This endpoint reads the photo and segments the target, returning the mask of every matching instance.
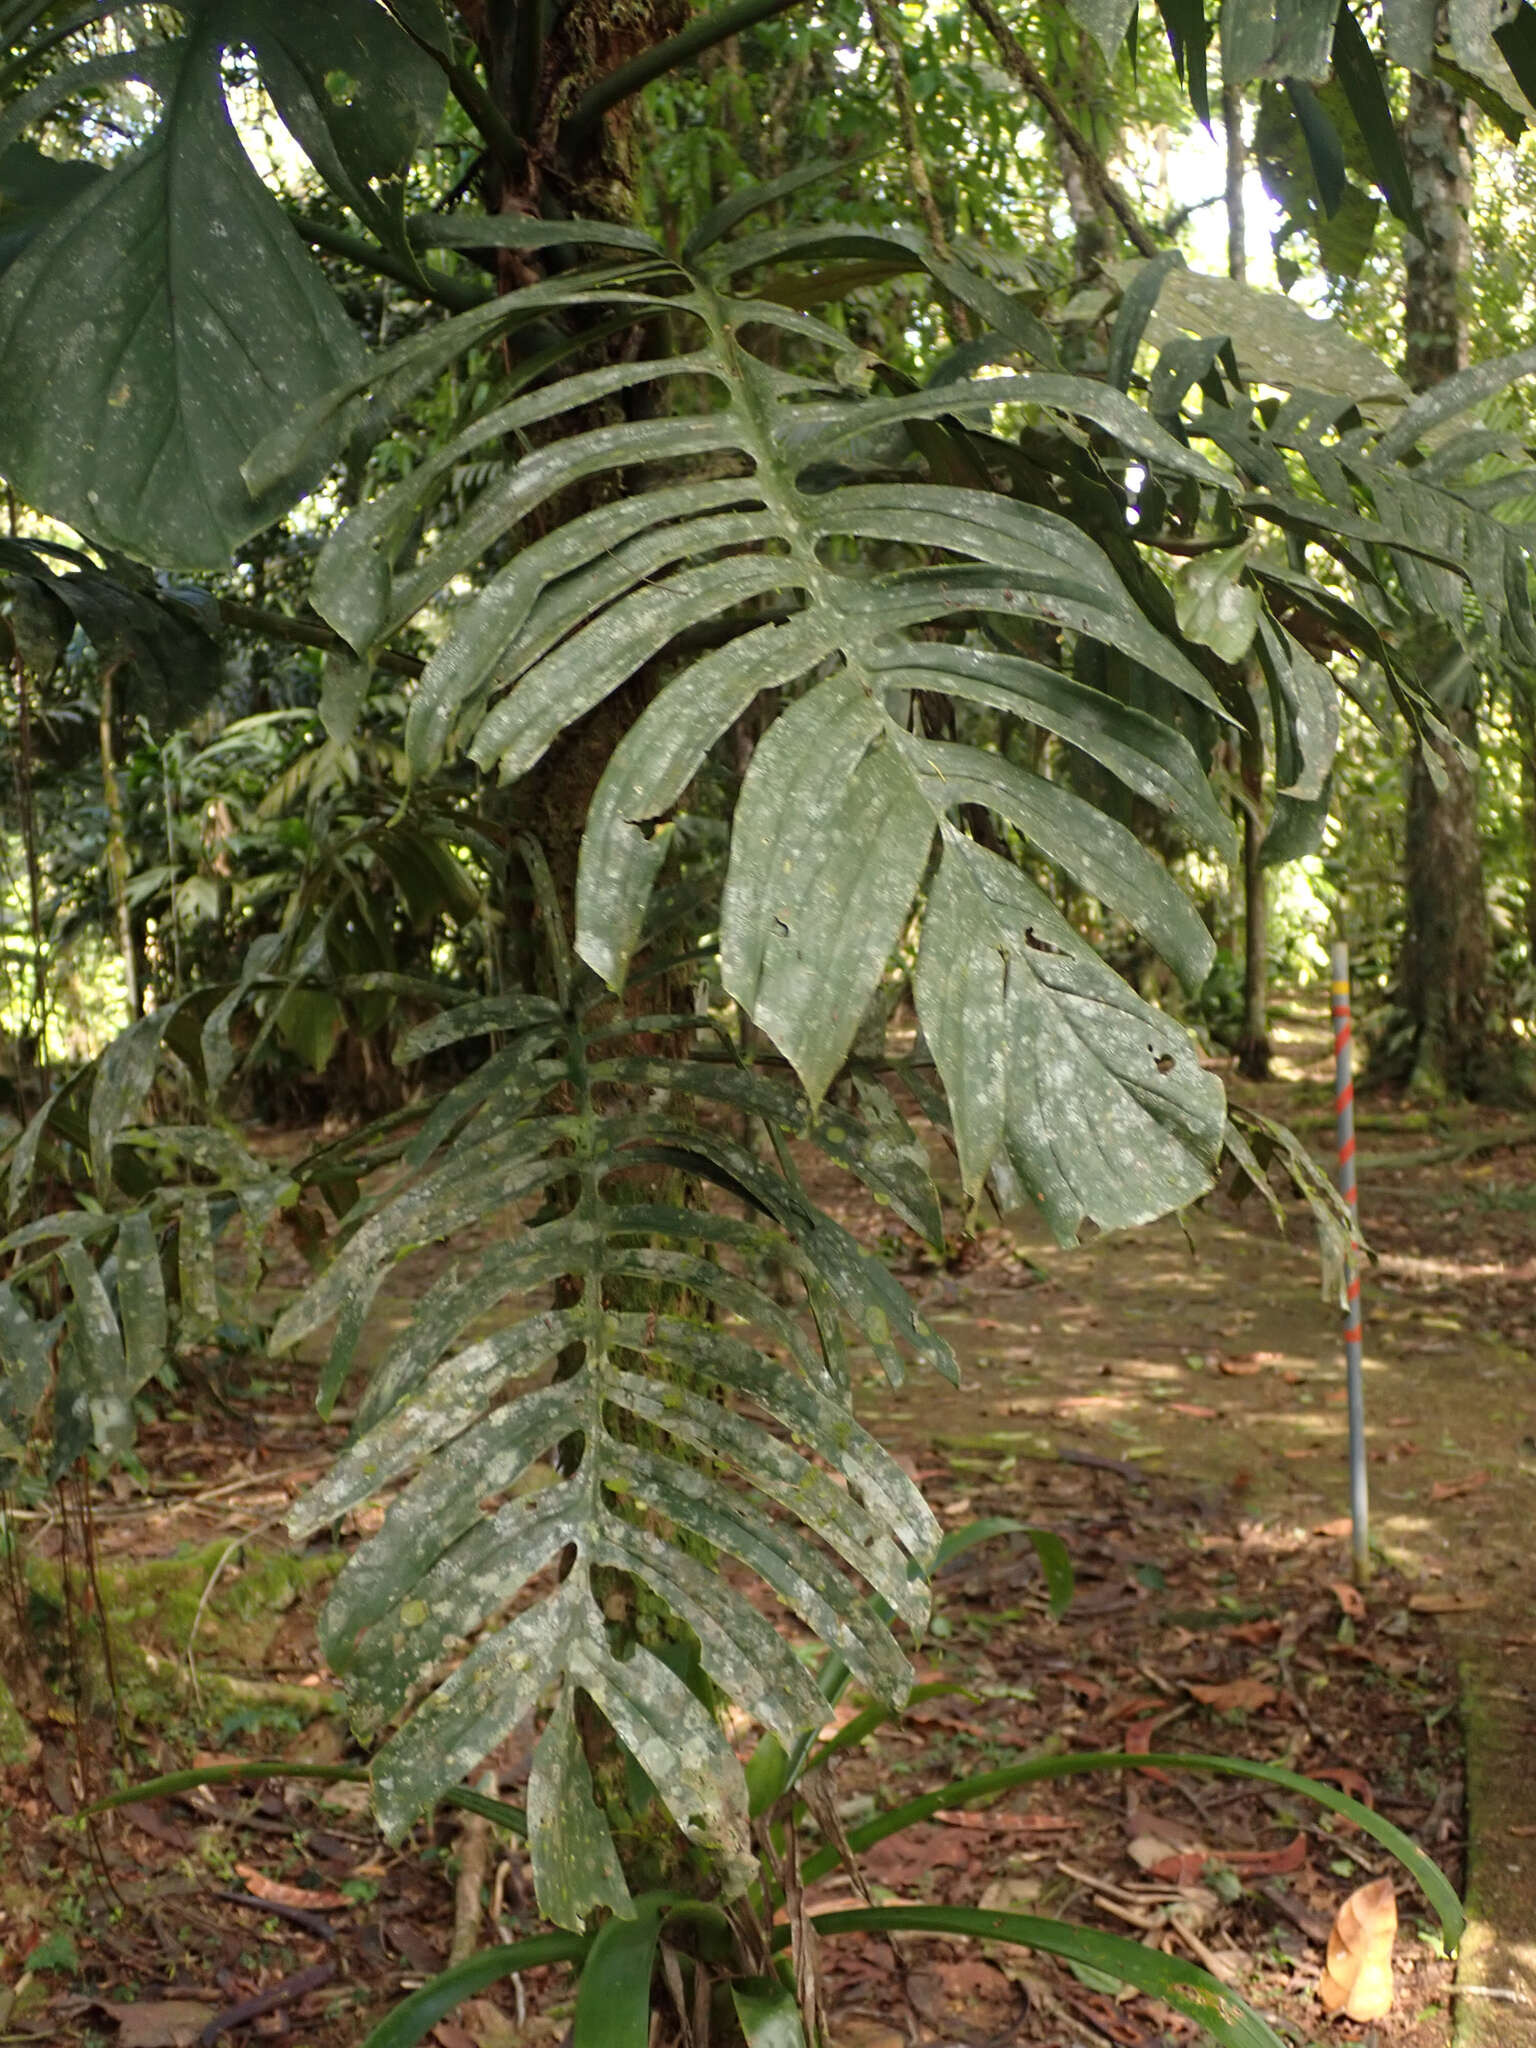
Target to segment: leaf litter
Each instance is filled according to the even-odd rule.
[[[1454,1545],[1415,1582],[1381,1570],[1364,1596],[1345,1580],[1332,1346],[1265,1322],[1262,1270],[1222,1278],[1219,1256],[1194,1269],[1169,1230],[1108,1239],[1067,1256],[995,1228],[938,1263],[856,1195],[841,1210],[866,1244],[881,1244],[966,1356],[968,1388],[955,1396],[928,1386],[894,1419],[866,1387],[860,1413],[919,1471],[946,1524],[1010,1513],[1058,1530],[1069,1542],[1079,1587],[1064,1621],[1052,1622],[1034,1556],[1020,1538],[993,1542],[945,1575],[918,1677],[958,1680],[970,1693],[891,1724],[840,1764],[834,1796],[854,1816],[1037,1749],[1200,1749],[1279,1761],[1365,1798],[1459,1875],[1461,1796],[1454,1677],[1436,1617],[1475,1610],[1487,1597]],[[97,1850],[117,1896],[91,1878],[83,1834],[59,1817],[105,1786],[110,1744],[98,1716],[82,1732],[43,1722],[38,1753],[3,1769],[9,1887],[0,1928],[7,1982],[48,1953],[5,2021],[15,2038],[82,2043],[112,2021],[125,2045],[154,2032],[269,1997],[257,2034],[285,2025],[313,2048],[342,2048],[446,1959],[455,1927],[450,1869],[460,1829],[443,1813],[394,1853],[380,1848],[355,1783],[218,1786],[97,1824]],[[1325,2020],[1317,1997],[1329,1933],[1344,1900],[1382,1875],[1377,1856],[1345,1823],[1250,1781],[1198,1780],[1150,1770],[1059,1780],[891,1838],[863,1860],[875,1897],[1050,1911],[1202,1961],[1303,2037],[1362,2041],[1365,2023]],[[1194,2037],[1165,2011],[1041,1956],[908,1935],[826,1942],[822,1959],[836,2048],[997,2041],[1052,2048],[1064,2040],[1159,2048]],[[199,1403],[198,1428],[152,1423],[144,1452],[155,1495],[106,1486],[95,1509],[103,1554],[125,1559],[262,1534],[343,1433],[316,1422],[301,1374],[246,1407],[251,1421]],[[262,1648],[255,1700],[223,1693],[198,1726],[184,1701],[140,1742],[134,1776],[206,1753],[356,1759],[313,1645],[320,1585],[303,1585]],[[1466,1217],[1439,1238],[1421,1196],[1448,1179],[1421,1171],[1374,1196],[1375,1241],[1410,1248],[1377,1286],[1378,1321],[1466,1311],[1519,1347],[1536,1335],[1512,1230],[1525,1222],[1513,1201],[1477,1212],[1485,1243],[1473,1290]],[[1422,1933],[1430,1917],[1410,1887],[1399,1894],[1392,2011],[1373,2023],[1379,2048],[1445,2048],[1449,1967]],[[1482,1514],[1501,1476],[1448,1448],[1421,1414],[1387,1420],[1420,1435],[1372,1455],[1404,1466],[1410,1513]],[[480,2048],[523,2015],[517,2041],[556,2047],[568,2027],[568,1978],[534,1971],[458,2016],[439,2048]],[[516,1936],[536,1925],[522,1853],[499,1841],[482,1939]],[[271,1887],[267,1898],[325,1916],[334,1940],[218,1895],[240,1863]],[[247,1572],[241,1552],[210,1599],[198,1641],[205,1683],[235,1661],[218,1615]],[[510,1742],[492,1760],[501,1797],[519,1798],[529,1745]],[[65,1892],[79,1911],[69,1949],[48,1948]],[[1327,1412],[1327,1435],[1300,1446],[1284,1430]],[[811,1904],[846,1903],[846,1881],[830,1878]],[[334,1950],[336,1977],[317,1985],[312,1974]],[[290,1705],[306,1685],[318,1712]]]

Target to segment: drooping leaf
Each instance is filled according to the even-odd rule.
[[[1259,627],[1263,601],[1256,586],[1242,580],[1251,550],[1245,545],[1197,557],[1178,572],[1176,602],[1179,625],[1187,637],[1211,648],[1222,660],[1236,664],[1247,652]]]
[[[657,1063],[600,1039],[584,1046],[580,1009],[563,1019],[567,1056],[544,1064],[531,1096],[509,1066],[510,1094],[482,1096],[453,1147],[426,1159],[355,1230],[327,1274],[281,1318],[273,1342],[286,1347],[340,1309],[338,1344],[345,1347],[382,1275],[400,1254],[575,1174],[584,1190],[574,1211],[540,1219],[435,1284],[375,1366],[351,1446],[300,1508],[295,1526],[315,1527],[412,1471],[379,1532],[339,1576],[321,1626],[328,1657],[348,1683],[357,1716],[375,1723],[397,1716],[417,1681],[439,1673],[451,1644],[485,1632],[376,1753],[372,1777],[380,1818],[396,1834],[556,1686],[560,1689],[535,1762],[529,1809],[550,1831],[534,1861],[544,1910],[575,1922],[625,1896],[598,1811],[585,1793],[572,1713],[578,1689],[610,1724],[684,1832],[717,1848],[734,1883],[749,1871],[746,1785],[714,1720],[667,1664],[642,1646],[616,1656],[593,1585],[594,1572],[631,1573],[689,1627],[713,1682],[787,1746],[825,1717],[824,1699],[780,1635],[697,1551],[734,1555],[881,1696],[900,1697],[909,1675],[891,1634],[844,1575],[847,1566],[911,1623],[927,1610],[921,1573],[938,1534],[914,1487],[851,1418],[821,1318],[834,1301],[882,1359],[943,1352],[887,1274],[790,1183],[718,1131],[678,1121],[688,1063]],[[685,1164],[745,1193],[775,1230],[632,1195],[635,1167]],[[498,1304],[560,1275],[576,1280],[579,1306],[536,1312],[482,1337],[471,1333]],[[811,1326],[762,1292],[751,1259],[767,1246],[804,1274],[817,1313]],[[675,1106],[621,1114],[549,1113],[578,1072],[578,1099],[624,1086]],[[679,1313],[690,1288],[778,1340],[785,1358],[771,1359],[725,1327]],[[495,1625],[509,1596],[562,1553],[572,1567],[551,1594]],[[840,1109],[838,1149],[880,1173],[881,1147]],[[556,1379],[530,1392],[518,1386],[558,1356]],[[542,1011],[525,1025],[533,1046],[548,1043]],[[603,1307],[611,1289],[652,1309]],[[750,1419],[771,1412],[787,1441]],[[685,1019],[636,1020],[676,1032]]]
[[[1099,960],[1024,875],[947,828],[939,874],[931,892],[916,981],[919,1020],[939,1066],[953,1113],[965,1184],[974,1191],[1000,1155],[1006,1157],[1060,1240],[1072,1242],[1084,1218],[1115,1229],[1183,1204],[1209,1188],[1220,1149],[1224,1108],[1221,1088],[1201,1070],[1191,1043]]]
[[[299,493],[287,487],[252,499],[239,466],[256,442],[337,381],[358,359],[355,332],[320,272],[250,165],[229,119],[219,80],[219,38],[205,17],[194,21],[176,52],[158,124],[142,147],[53,216],[0,280],[0,348],[8,367],[0,393],[0,469],[25,499],[129,555],[187,567],[222,567],[237,542],[267,523]],[[302,484],[317,481],[337,444],[314,441]]]
[[[128,1210],[119,1224],[116,1243],[117,1300],[127,1364],[127,1380],[135,1391],[162,1369],[168,1357],[168,1320],[164,1283],[153,1225],[145,1209]]]

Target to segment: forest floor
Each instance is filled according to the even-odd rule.
[[[888,1838],[861,1860],[875,1898],[1007,1906],[1140,1936],[1228,1977],[1292,2040],[1438,2048],[1473,2037],[1524,2048],[1535,1986],[1536,1776],[1528,1768],[1536,1655],[1527,1588],[1536,1450],[1529,1382],[1536,1339],[1536,1148],[1459,1149],[1515,1132],[1499,1115],[1362,1104],[1362,1203],[1376,1262],[1367,1280],[1367,1405],[1377,1573],[1362,1596],[1349,1580],[1343,1367],[1304,1211],[1282,1239],[1258,1205],[1212,1204],[1188,1221],[1060,1252],[1004,1220],[941,1267],[874,1206],[835,1196],[847,1221],[888,1253],[963,1361],[963,1386],[860,1384],[861,1415],[910,1462],[947,1525],[1003,1514],[1057,1529],[1069,1543],[1078,1589],[1057,1622],[1023,1538],[975,1549],[944,1576],[918,1676],[950,1685],[845,1757],[835,1791],[844,1820],[1042,1749],[1195,1750],[1281,1762],[1366,1798],[1462,1879],[1463,1757],[1458,1672],[1468,1684],[1476,1918],[1457,1996],[1426,1905],[1401,1878],[1394,2013],[1371,2027],[1325,2020],[1314,1995],[1329,1925],[1345,1895],[1388,1867],[1372,1841],[1320,1809],[1252,1781],[1130,1772],[1054,1779]],[[1,1739],[0,2041],[176,2048],[204,2037],[351,2048],[394,2001],[444,1964],[454,1925],[456,1861],[485,1848],[449,1813],[392,1852],[378,1844],[361,1784],[296,1780],[204,1787],[89,1822],[70,1817],[107,1784],[125,1722],[133,1774],[261,1755],[324,1763],[357,1758],[313,1636],[334,1553],[287,1553],[279,1527],[288,1501],[323,1469],[341,1431],[314,1418],[307,1385],[253,1361],[217,1401],[192,1397],[143,1431],[144,1483],[121,1476],[93,1498],[96,1574],[69,1626],[55,1597],[64,1567],[82,1580],[79,1530],[34,1509],[30,1605],[47,1679]],[[823,1945],[823,1974],[836,2047],[1151,2048],[1194,2037],[1164,2010],[1043,1957],[928,1938],[842,1937]],[[570,2026],[569,1980],[552,1970],[503,1984],[437,2026],[437,2048],[557,2048]],[[1280,1029],[1280,1075],[1257,1099],[1323,1149],[1331,1136],[1324,1021],[1310,997]],[[490,1847],[483,1941],[535,1925],[521,1852]],[[76,1718],[53,1703],[92,1653],[101,1612],[111,1619],[119,1706]],[[526,1748],[498,1753],[501,1795],[518,1800]],[[848,1903],[849,1878],[819,1886],[813,1904]]]

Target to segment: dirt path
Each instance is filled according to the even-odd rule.
[[[1459,1959],[1455,2040],[1460,2048],[1531,2048],[1536,2042],[1536,1774],[1530,1767],[1536,1652],[1529,1557],[1536,1514],[1536,1403],[1531,1352],[1536,1333],[1536,1149],[1508,1148],[1422,1165],[1413,1158],[1502,1128],[1491,1115],[1397,1116],[1365,1104],[1362,1181],[1364,1225],[1377,1259],[1366,1281],[1366,1394],[1373,1543],[1406,1580],[1410,1614],[1435,1616],[1462,1676],[1469,1779],[1471,1928]],[[1166,1477],[1273,1537],[1324,1546],[1340,1583],[1349,1577],[1346,1419],[1338,1315],[1321,1297],[1311,1231],[1301,1211],[1288,1239],[1278,1239],[1258,1206],[1216,1203],[1181,1227],[1175,1222],[1063,1252],[1007,1226],[982,1239],[986,1252],[966,1274],[937,1276],[919,1291],[967,1365],[968,1393],[941,1410],[925,1391],[919,1413],[943,1446],[979,1463],[1088,1453]],[[1325,1017],[1320,1007],[1299,1012],[1281,1032],[1283,1085],[1262,1092],[1262,1107],[1301,1126],[1320,1149],[1330,1143]],[[1371,1769],[1372,1729],[1360,1727],[1356,1764]],[[1367,1592],[1368,1610],[1403,1593]]]

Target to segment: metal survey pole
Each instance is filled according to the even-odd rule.
[[[1362,1584],[1369,1578],[1369,1521],[1363,1383],[1363,1331],[1360,1270],[1353,1249],[1346,1256],[1345,1348],[1348,1414],[1352,1550],[1355,1581]],[[1335,1061],[1335,1100],[1339,1187],[1358,1235],[1358,1193],[1356,1181],[1350,987],[1348,947],[1341,942],[1332,947],[1331,1007]]]

